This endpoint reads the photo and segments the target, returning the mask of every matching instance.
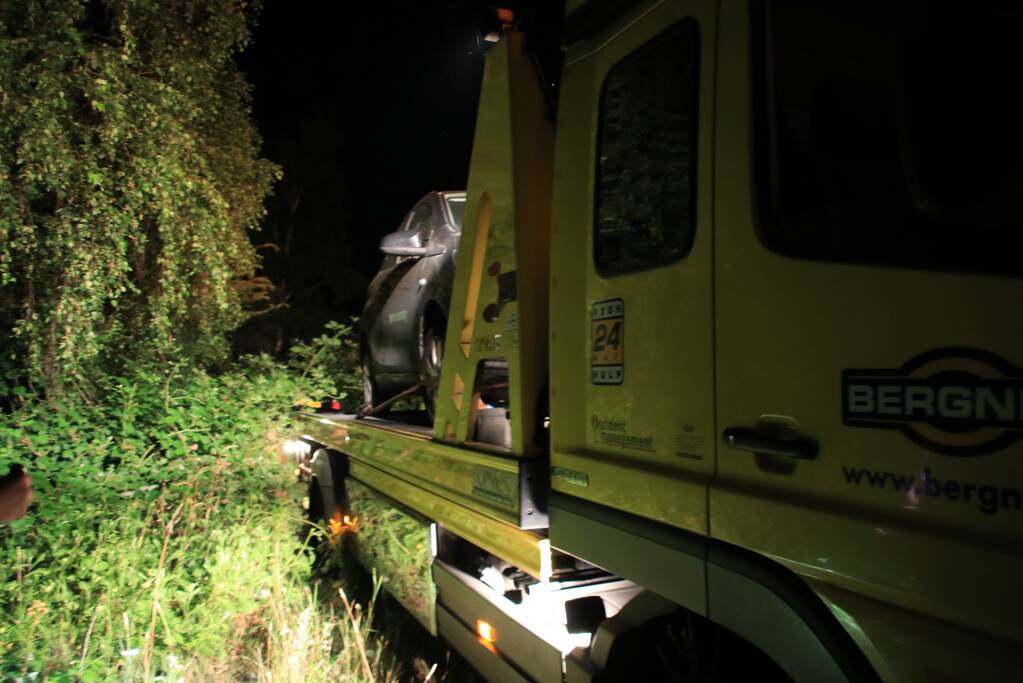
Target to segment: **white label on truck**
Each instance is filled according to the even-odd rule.
[[[591,379],[594,385],[618,385],[624,383],[624,303],[622,298],[595,302],[591,309]]]

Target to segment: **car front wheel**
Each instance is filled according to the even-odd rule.
[[[423,389],[423,397],[426,411],[430,419],[434,419],[436,412],[436,405],[444,347],[445,325],[441,322],[433,322],[426,326],[423,339],[423,363],[421,377],[426,383]]]

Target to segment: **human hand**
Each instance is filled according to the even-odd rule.
[[[24,516],[32,500],[31,483],[31,478],[19,465],[14,464],[6,476],[0,478],[0,522],[8,522]]]

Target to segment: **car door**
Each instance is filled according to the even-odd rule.
[[[566,54],[560,101],[555,177],[551,296],[552,489],[604,506],[700,532],[706,532],[706,485],[714,465],[711,309],[711,132],[715,34],[713,2],[677,1],[640,3],[606,29],[590,35]]]
[[[398,256],[393,270],[388,277],[389,283],[393,288],[382,308],[373,343],[381,373],[396,374],[418,374],[419,332],[418,309],[424,257]],[[416,245],[422,246],[424,237],[429,238],[434,215],[429,196],[414,207],[403,225],[402,230],[416,235]]]
[[[1018,78],[1008,19],[921,5],[911,17],[883,3],[760,3],[751,17],[743,3],[731,3],[722,18],[716,151],[716,355],[718,431],[722,446],[709,500],[712,536],[771,555],[824,584],[928,617],[928,634],[893,627],[884,646],[917,649],[933,641],[908,678],[931,679],[943,624],[954,623],[1021,641],[1020,595],[1023,464],[1023,370],[1023,283],[1019,255],[1022,226],[1020,103],[1003,85]],[[866,622],[882,623],[873,601]],[[973,637],[965,633],[955,647],[964,649]]]

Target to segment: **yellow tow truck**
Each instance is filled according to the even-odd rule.
[[[323,412],[300,411],[298,452],[318,506],[353,528],[360,558],[386,575],[412,568],[412,578],[389,588],[430,631],[446,639],[489,679],[502,681],[681,680],[790,677],[800,681],[1015,681],[1023,655],[1023,338],[1021,106],[1016,94],[1020,9],[1001,4],[968,5],[702,0],[568,0],[558,112],[553,116],[521,34],[509,25],[487,56],[433,427]],[[405,520],[401,560],[388,558],[386,534],[373,534],[372,510],[384,505]],[[506,388],[498,401],[489,396],[496,372]]]

